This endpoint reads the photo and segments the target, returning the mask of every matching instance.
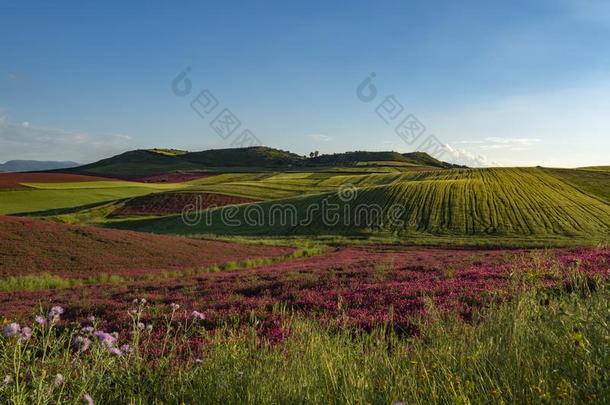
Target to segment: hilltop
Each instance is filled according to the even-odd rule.
[[[339,153],[309,157],[299,155],[288,151],[260,146],[256,147],[218,149],[193,152],[171,149],[146,149],[130,151],[93,163],[67,170],[67,172],[74,173],[134,178],[176,171],[193,171],[202,170],[215,171],[244,169],[248,171],[264,169],[284,169],[365,166],[371,165],[382,166],[419,166],[435,168],[448,168],[456,166],[436,159],[424,152],[417,152],[401,154],[397,152],[368,152],[362,151]]]

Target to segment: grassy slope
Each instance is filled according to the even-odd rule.
[[[544,170],[567,182],[583,191],[595,196],[600,197],[607,202],[610,202],[610,171],[583,169],[546,169]]]
[[[129,232],[91,227],[74,226],[32,219],[0,216],[0,251],[4,256],[0,264],[0,274],[4,277],[9,276],[36,275],[44,272],[69,277],[99,275],[102,271],[111,274],[146,273],[155,271],[180,270],[190,267],[199,267],[225,263],[232,261],[277,256],[291,253],[292,249],[284,248],[234,244],[215,241],[195,240],[181,237]]]
[[[234,218],[242,221],[242,226],[224,226],[221,217],[221,210],[212,211],[210,227],[203,220],[197,227],[185,226],[179,216],[118,224],[117,226],[155,232],[184,234],[207,233],[226,235],[313,235],[336,234],[340,235],[381,234],[397,235],[407,239],[411,236],[434,236],[461,239],[510,238],[559,241],[578,240],[604,241],[610,226],[610,205],[582,192],[540,169],[457,169],[453,170],[424,172],[405,175],[343,176],[330,177],[319,181],[317,190],[323,190],[325,186],[336,187],[347,182],[357,186],[357,197],[346,204],[333,192],[300,196],[261,204],[263,214],[262,221],[253,226],[244,225],[248,205],[241,205]],[[339,204],[340,219],[336,225],[325,225],[319,215],[313,217],[311,222],[304,226],[307,210],[320,205],[325,198],[331,204]],[[385,214],[394,203],[405,208],[400,223],[385,217],[382,225],[370,227],[364,212],[374,212],[366,207],[380,206]],[[272,206],[277,203],[295,206],[298,213],[297,226],[293,226],[290,216],[286,225],[280,225],[278,211],[273,211]],[[273,178],[265,180],[268,184]]]

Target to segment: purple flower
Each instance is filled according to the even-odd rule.
[[[20,338],[20,339],[26,341],[30,339],[32,335],[32,329],[29,327],[24,327],[21,329]]]
[[[9,338],[13,336],[16,336],[21,330],[21,326],[17,323],[10,323],[3,328],[3,335],[5,338]]]
[[[205,320],[206,318],[205,314],[195,310],[193,311],[192,311],[191,315],[194,319],[201,320]]]
[[[129,344],[123,344],[120,348],[120,350],[124,353],[128,354],[132,352],[133,350],[130,346]]]
[[[116,342],[117,338],[112,335],[103,331],[97,331],[96,333],[95,331],[95,336],[99,339],[102,344],[109,348],[114,346]]]
[[[83,402],[88,405],[94,405],[94,402],[92,398],[89,394],[85,394],[83,397]]]
[[[113,354],[120,357],[123,353],[122,352],[119,348],[114,347],[110,347],[109,349],[108,347],[108,351]]]
[[[88,321],[92,323],[96,320],[95,316],[91,315],[90,314],[87,318],[87,322]]]
[[[48,314],[48,318],[53,322],[55,322],[59,320],[61,315],[64,313],[64,309],[60,306],[55,306],[53,307],[52,307]]]
[[[82,336],[78,336],[74,339],[74,343],[78,350],[82,352],[88,350],[91,344],[91,340],[88,338]]]
[[[47,322],[46,318],[43,316],[38,315],[38,316],[35,317],[35,322],[41,325],[45,325]]]
[[[86,326],[81,329],[81,333],[85,334],[89,334],[94,332],[94,328],[91,326]]]

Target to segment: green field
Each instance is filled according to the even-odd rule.
[[[31,189],[17,190],[0,190],[0,214],[2,215],[33,212],[67,208],[112,201],[144,195],[151,193],[185,188],[185,185],[177,184],[152,184],[121,181],[93,181],[95,182],[69,183],[46,183],[26,184]]]
[[[196,226],[186,226],[180,216],[118,222],[112,225],[122,228],[173,234],[258,235],[328,235],[381,236],[408,241],[433,239],[479,242],[485,239],[492,241],[536,241],[556,244],[576,242],[587,243],[603,243],[607,240],[610,223],[610,205],[595,195],[585,192],[541,169],[457,169],[394,175],[383,174],[351,176],[347,175],[293,174],[267,176],[258,180],[229,182],[197,187],[205,189],[259,197],[270,201],[236,207],[230,225],[221,219],[227,209],[219,208],[209,213],[209,219],[203,220]],[[324,221],[321,215],[308,215],[308,211],[322,207],[325,201],[330,206],[337,205],[338,221]],[[353,185],[354,196],[347,202],[339,196],[336,189],[346,184]],[[400,215],[396,216],[393,207],[400,207]]]
[[[391,152],[355,152],[319,157],[321,163],[348,162],[350,166],[321,167],[294,167],[293,163],[305,159],[269,148],[215,151],[222,156],[240,156],[253,163],[271,165],[286,161],[293,162],[283,169],[225,168],[219,174],[180,183],[147,183],[119,180],[66,183],[26,183],[27,190],[0,191],[0,214],[26,214],[72,223],[84,223],[151,232],[190,235],[277,237],[298,236],[321,239],[374,239],[393,243],[477,245],[566,245],[608,243],[610,223],[610,173],[600,168],[574,169],[522,168],[500,168],[478,169],[431,167],[434,162],[428,155],[412,154],[410,158]],[[117,217],[112,213],[130,199],[152,193],[165,193],[174,191],[203,192],[249,198],[259,202],[228,208],[211,209],[199,215],[207,220],[186,226],[181,215]],[[213,153],[156,150],[131,152],[77,169],[83,172],[118,165],[140,174],[150,171],[151,165],[172,165],[179,159],[217,164],[219,158]],[[222,219],[229,209],[240,224]],[[330,220],[322,215],[337,206],[337,211]],[[245,221],[252,213],[254,221]],[[348,200],[340,193],[349,192]],[[127,163],[126,156],[135,158]],[[414,157],[423,162],[411,161]]]

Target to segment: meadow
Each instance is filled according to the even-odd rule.
[[[471,169],[447,164],[420,153],[356,152],[307,158],[268,147],[188,153],[172,150],[134,151],[65,172],[0,174],[0,312],[3,336],[0,340],[0,402],[17,404],[78,403],[156,404],[241,403],[609,403],[610,330],[608,326],[610,262],[610,183],[607,167],[574,169],[528,168]],[[333,207],[334,220],[329,222],[323,207]]]
[[[466,322],[459,313],[441,310],[432,302],[425,301],[425,316],[411,317],[416,334],[406,334],[393,328],[391,320],[366,332],[343,323],[339,308],[338,324],[328,325],[277,307],[271,320],[263,322],[252,316],[247,326],[223,325],[212,329],[206,311],[192,310],[171,302],[153,311],[148,301],[137,298],[126,304],[125,315],[127,326],[119,331],[107,327],[107,318],[89,316],[66,322],[63,308],[55,306],[47,312],[31,308],[33,314],[22,324],[5,324],[1,345],[0,370],[5,375],[0,397],[6,403],[218,403],[456,403],[605,403],[609,401],[610,330],[608,324],[610,292],[602,279],[588,276],[571,262],[555,269],[567,278],[553,289],[540,285],[538,275],[549,270],[533,264],[513,276],[511,299],[478,308]]]

